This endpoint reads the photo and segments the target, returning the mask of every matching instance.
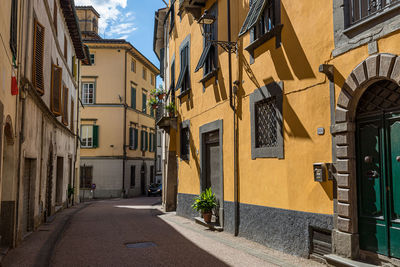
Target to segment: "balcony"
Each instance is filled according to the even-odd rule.
[[[191,14],[197,21],[200,17],[202,12],[202,8],[206,7],[205,6],[206,0],[179,0],[179,8],[178,15],[181,15],[184,11]]]
[[[171,127],[176,130],[177,130],[177,117],[174,113],[173,116],[169,116],[172,114],[168,114],[164,108],[165,104],[163,101],[158,107],[156,111],[156,125],[161,129],[166,130],[164,131],[169,131]]]

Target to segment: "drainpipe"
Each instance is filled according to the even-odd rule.
[[[78,83],[77,93],[76,106],[77,104],[76,113],[77,111],[76,116],[77,120],[76,121],[76,142],[75,151],[74,170],[74,175],[73,186],[74,190],[73,205],[74,205],[78,190],[76,188],[76,178],[77,173],[76,171],[77,165],[76,167],[77,159],[77,152],[79,148],[80,138],[80,127],[79,129],[80,124],[79,123],[80,116],[79,110],[80,112],[80,103],[79,99],[80,95],[80,71],[81,63],[78,59],[78,71],[77,76],[78,74],[78,78],[77,85]]]
[[[127,120],[127,109],[126,98],[127,92],[126,94],[127,88],[127,53],[132,49],[126,49],[125,52],[125,59],[124,78],[124,84],[125,82],[124,89],[124,117],[123,124],[124,122],[123,131],[123,155],[122,184],[122,196],[124,197],[126,196],[125,191],[125,173],[127,153],[126,148],[126,134],[127,126],[126,128]]]

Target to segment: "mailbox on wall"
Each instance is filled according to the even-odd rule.
[[[314,177],[314,181],[318,182],[322,182],[326,181],[326,164],[324,163],[314,163],[313,166]]]

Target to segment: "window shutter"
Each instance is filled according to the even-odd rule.
[[[45,30],[43,26],[36,20],[35,19],[34,28],[33,54],[32,77],[32,82],[37,91],[42,95],[44,94],[44,89],[43,66],[44,44],[44,38]]]
[[[153,143],[152,134],[151,132],[149,135],[149,152],[152,152]]]
[[[239,37],[243,35],[244,34],[256,24],[260,17],[262,12],[268,1],[266,0],[255,0],[250,6],[250,8],[246,18],[239,33]]]
[[[134,149],[136,150],[138,147],[138,129],[134,129]]]
[[[156,151],[156,145],[157,147],[156,140],[156,135],[154,132],[153,137],[153,152]]]
[[[133,149],[134,145],[134,128],[130,127],[129,130],[129,148],[132,149]]]
[[[143,113],[147,113],[146,107],[146,103],[147,99],[146,99],[147,97],[145,93],[143,93],[142,96],[142,111]]]
[[[131,107],[134,109],[136,109],[136,88],[132,87],[131,88]]]
[[[210,49],[212,45],[211,43],[207,43],[205,48],[204,49],[200,58],[197,66],[195,70],[195,72],[196,72],[202,68],[203,67],[207,57],[211,49]]]
[[[64,58],[67,59],[68,57],[68,45],[66,36],[64,36]]]
[[[13,55],[13,59],[16,59],[17,53],[17,28],[18,8],[18,1],[16,0],[12,0],[11,12],[10,31],[10,47]]]
[[[69,91],[67,87],[65,85],[63,88],[63,101],[62,110],[63,108],[62,116],[62,120],[63,124],[67,126],[68,124],[68,100],[69,96],[68,93]]]
[[[141,151],[144,151],[145,144],[144,137],[144,132],[142,129],[141,134]]]
[[[93,125],[93,148],[98,148],[99,146],[99,126],[97,125]]]
[[[70,128],[73,133],[74,131],[74,101],[75,100],[71,99],[71,111],[70,124]]]
[[[148,132],[144,132],[145,138],[145,148],[144,149],[145,151],[148,150]]]
[[[76,60],[76,56],[73,56],[72,59],[72,67],[73,77],[76,78],[77,74],[77,67]]]
[[[61,109],[61,93],[62,73],[62,69],[59,67],[53,64],[52,67],[52,78],[51,83],[52,81],[51,88],[51,111],[57,116],[61,115],[62,110]]]

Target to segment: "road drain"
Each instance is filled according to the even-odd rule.
[[[156,245],[155,243],[151,242],[138,242],[136,243],[127,243],[125,244],[127,248],[142,248],[155,247]]]

